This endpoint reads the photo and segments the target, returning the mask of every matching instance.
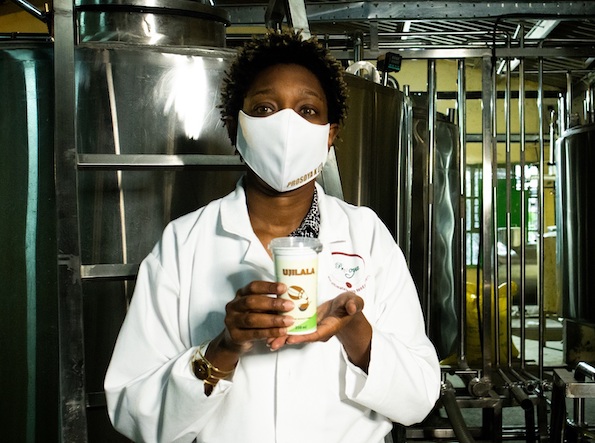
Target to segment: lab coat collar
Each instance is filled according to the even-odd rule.
[[[319,238],[323,243],[331,243],[347,241],[349,237],[349,224],[347,216],[342,208],[339,207],[339,201],[335,198],[326,195],[321,185],[316,182],[316,186],[319,197],[319,206],[321,218],[321,222]]]
[[[245,190],[242,183],[242,178],[236,186],[235,191],[225,197],[221,200],[220,213],[221,226],[224,232],[229,235],[238,237],[245,244],[245,248],[242,261],[253,265],[259,268],[265,269],[270,273],[274,273],[273,264],[272,260],[256,235],[252,229],[247,209]]]
[[[266,268],[272,268],[272,260],[256,236],[252,229],[247,209],[245,190],[240,179],[234,191],[222,199],[220,213],[221,227],[227,234],[239,237],[246,241],[246,250],[244,256],[244,261]],[[320,185],[316,183],[319,199],[319,207],[321,215],[321,222],[319,238],[325,244],[347,241],[349,234],[349,225],[347,216],[335,198],[327,196]]]

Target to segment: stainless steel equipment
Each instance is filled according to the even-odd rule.
[[[437,114],[436,123],[436,142],[433,165],[430,155],[428,120],[428,111],[426,107],[416,106],[413,111],[413,157],[411,207],[411,237],[410,268],[414,279],[420,291],[422,306],[427,318],[430,337],[437,348],[441,360],[457,350],[458,324],[458,315],[460,303],[460,285],[458,273],[460,258],[456,219],[459,213],[460,190],[459,183],[459,159],[458,128],[443,114]],[[433,167],[433,186],[428,186],[428,172]],[[428,205],[433,207],[433,221],[428,216]],[[428,276],[428,269],[432,270]]]
[[[336,154],[344,198],[349,203],[368,206],[375,210],[394,235],[397,229],[397,211],[396,207],[399,178],[398,170],[399,166],[398,161],[401,132],[401,120],[403,104],[403,94],[398,90],[382,86],[378,84],[350,74],[346,74],[346,81],[349,91],[348,103],[349,113],[336,141]]]
[[[17,38],[6,36],[0,39],[0,155],[0,199],[3,208],[0,212],[0,278],[2,285],[0,292],[0,333],[3,351],[8,358],[2,365],[0,389],[3,393],[2,415],[9,425],[3,429],[3,441],[33,441],[36,434],[53,435],[57,434],[58,394],[55,383],[47,381],[57,380],[57,296],[55,230],[55,206],[53,166],[53,56],[52,47],[47,38]]]
[[[243,170],[220,120],[217,106],[221,79],[235,51],[224,49],[226,16],[225,12],[192,1],[176,0],[161,0],[157,2],[82,1],[77,4],[80,43],[75,49],[75,83],[78,168],[79,231],[83,286],[83,316],[86,371],[85,384],[88,400],[87,418],[90,440],[105,441],[117,438],[105,416],[103,393],[103,380],[113,346],[133,290],[133,279],[139,262],[146,256],[159,238],[164,227],[169,221],[231,191]]]
[[[457,127],[443,115],[439,115],[436,124],[437,143],[433,192],[429,191],[427,181],[429,168],[428,111],[426,107],[414,106],[412,114],[412,122],[408,122],[404,107],[405,97],[401,91],[352,75],[347,75],[346,79],[349,89],[349,114],[341,131],[337,143],[337,158],[344,197],[350,203],[368,206],[375,210],[410,257],[410,268],[419,291],[424,311],[430,317],[430,336],[443,358],[456,351],[458,332],[458,270],[459,257],[455,219],[459,213],[459,148]],[[406,129],[412,127],[412,158],[408,159]],[[435,222],[431,227],[426,208],[431,203],[435,209]],[[429,228],[433,233],[431,246],[426,240]],[[428,284],[428,266],[431,266],[431,284]],[[430,297],[423,291],[431,291]]]
[[[563,301],[563,317],[583,322],[595,323],[595,300],[590,289],[592,285],[590,278],[595,265],[595,236],[592,230],[592,225],[595,218],[595,208],[591,202],[595,187],[595,181],[593,177],[593,169],[595,165],[595,155],[592,149],[595,143],[595,125],[591,124],[572,128],[564,132],[556,145],[556,158],[557,174],[556,181],[557,205],[556,209],[557,241],[558,285]]]

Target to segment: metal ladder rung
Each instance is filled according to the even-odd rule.
[[[170,155],[166,154],[78,154],[77,159],[77,165],[79,169],[112,170],[134,170],[157,169],[180,169],[187,168],[209,170],[234,170],[241,171],[245,169],[245,165],[238,155],[223,155],[189,154]]]
[[[82,265],[80,270],[81,274],[81,279],[87,281],[103,279],[120,280],[130,280],[136,278],[140,264],[136,263],[137,264],[104,264]]]

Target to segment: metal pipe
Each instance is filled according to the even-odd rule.
[[[522,408],[525,413],[526,443],[532,443],[536,442],[535,429],[534,404],[525,391],[523,387],[523,382],[514,382],[506,375],[504,371],[499,370],[500,375],[508,387],[512,396]]]
[[[437,118],[436,111],[437,90],[436,85],[436,60],[428,60],[428,141],[427,192],[428,201],[427,199],[428,214],[426,240],[427,248],[427,257],[426,292],[427,322],[428,334],[431,321],[430,315],[431,297],[433,287],[431,279],[432,275],[433,245],[434,217],[434,185],[435,163],[436,141],[436,122]]]
[[[45,23],[47,23],[49,19],[49,11],[42,11],[38,9],[33,5],[24,0],[11,0],[16,4],[24,10],[36,18]]]
[[[81,259],[77,184],[76,149],[75,110],[75,100],[74,22],[75,11],[72,0],[54,0],[54,76],[55,110],[54,117],[55,175],[57,218],[57,229],[56,238],[58,254],[59,337],[60,356],[60,441],[75,441],[83,443],[88,442],[85,392],[85,358],[83,334],[83,298],[80,274]]]
[[[594,84],[592,80],[588,85],[587,89],[585,93],[586,94],[585,101],[585,107],[586,109],[584,119],[586,124],[590,124],[595,122],[595,115],[594,100],[595,102],[594,93]]]
[[[539,237],[538,250],[538,276],[537,287],[539,311],[538,352],[538,372],[540,380],[544,378],[544,358],[545,336],[545,317],[544,294],[543,281],[544,283],[544,234],[545,230],[544,203],[545,148],[544,144],[543,99],[543,59],[541,56],[538,60],[539,67],[538,84],[538,116],[540,140],[539,147],[539,184],[538,203],[539,207],[538,226]]]
[[[363,60],[364,43],[363,42],[363,34],[359,31],[354,34],[354,62],[357,62]]]
[[[512,364],[512,290],[511,286],[512,266],[512,251],[511,220],[511,170],[512,166],[511,159],[511,78],[510,67],[511,63],[510,58],[506,58],[506,79],[505,102],[506,145],[506,156],[505,160],[506,164],[506,286],[506,297],[507,303],[506,307],[507,317],[507,360],[509,368]]]
[[[498,161],[497,150],[497,98],[496,67],[495,58],[492,59],[491,91],[492,128],[491,132],[492,136],[492,147],[493,153],[492,157],[493,167],[493,180],[492,187],[493,191],[492,206],[492,237],[493,244],[492,248],[493,258],[493,294],[490,294],[493,298],[494,325],[495,361],[495,366],[499,367],[501,362],[500,353],[501,346],[500,339],[500,320],[499,297],[499,277],[498,273],[499,267],[498,253],[497,216],[497,165]]]
[[[412,101],[410,95],[410,85],[404,85],[404,97],[405,95],[404,105],[406,121],[406,162],[405,166],[406,170],[406,210],[407,212],[405,232],[406,243],[405,248],[405,256],[408,263],[410,262],[411,246],[411,217],[412,197],[413,163],[413,110]]]
[[[451,424],[454,432],[457,438],[457,441],[461,443],[473,443],[475,442],[468,429],[457,403],[455,393],[453,388],[444,382],[441,391],[441,400]]]
[[[566,120],[565,118],[566,124],[565,129],[569,129],[571,126],[572,104],[572,76],[570,70],[566,74],[566,81],[567,85],[566,94]]]
[[[549,165],[552,166],[555,164],[555,147],[557,128],[556,129],[557,121],[557,116],[556,112],[553,108],[550,112],[549,135]]]
[[[534,406],[533,403],[524,390],[522,386],[522,382],[514,382],[507,376],[505,372],[500,369],[499,371],[500,375],[504,381],[508,386],[512,395],[521,407],[525,410],[533,410]]]
[[[595,381],[595,367],[590,365],[585,362],[579,362],[575,369],[574,378],[578,381],[584,382],[586,377],[590,378],[591,380]]]
[[[494,69],[491,57],[484,57],[482,65],[482,116],[483,150],[482,161],[483,169],[482,173],[483,223],[482,229],[483,279],[482,287],[483,299],[482,309],[483,315],[482,331],[483,335],[482,349],[484,378],[491,379],[493,343],[492,312],[491,295],[493,287],[493,242],[488,241],[493,234],[493,224],[494,170],[495,166],[493,154],[494,146],[493,123],[492,117],[493,113],[493,79]]]
[[[520,212],[520,248],[519,255],[520,277],[520,350],[521,367],[524,368],[526,361],[526,329],[525,325],[526,319],[525,304],[526,306],[525,293],[525,259],[526,255],[525,240],[526,219],[525,194],[525,166],[526,162],[525,147],[525,85],[525,60],[521,57],[519,65],[519,115],[520,137],[520,178],[520,199],[521,203]],[[521,25],[521,47],[524,47],[524,25]]]
[[[466,238],[465,225],[466,204],[465,200],[466,184],[466,86],[465,63],[464,59],[458,59],[457,83],[458,91],[457,97],[459,136],[459,184],[460,188],[459,211],[458,224],[459,241],[460,265],[459,271],[460,285],[459,291],[461,301],[459,313],[460,317],[459,326],[459,365],[466,367],[466,338],[465,334],[467,321],[466,320],[467,305],[466,288]]]

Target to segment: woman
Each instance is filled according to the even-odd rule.
[[[381,442],[390,431],[393,421],[407,425],[421,421],[432,408],[439,394],[440,373],[435,350],[425,335],[423,321],[416,291],[402,254],[384,225],[370,209],[355,207],[327,195],[315,182],[345,114],[346,92],[340,65],[314,40],[303,41],[298,33],[272,33],[245,46],[230,69],[223,91],[222,116],[249,171],[233,193],[169,224],[162,239],[141,266],[132,303],[117,342],[105,382],[110,418],[117,429],[135,441],[261,442]],[[294,319],[282,313],[292,310],[293,302],[273,296],[285,293],[286,286],[275,281],[273,263],[268,246],[271,239],[291,235],[317,236],[324,246],[319,261],[318,331],[307,335],[286,335]]]

